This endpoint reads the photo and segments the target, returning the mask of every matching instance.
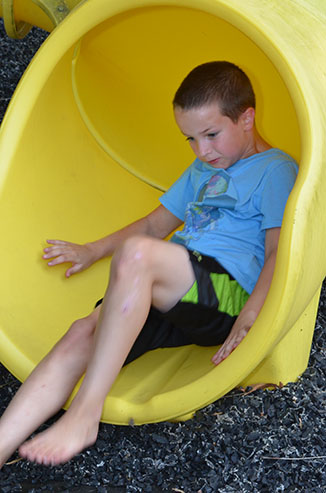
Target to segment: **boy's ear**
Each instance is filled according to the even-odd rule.
[[[254,127],[255,121],[255,109],[251,107],[248,107],[241,115],[242,122],[245,130],[249,130],[250,131]]]

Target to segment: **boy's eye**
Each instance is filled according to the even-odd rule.
[[[186,141],[190,142],[191,140],[191,142],[195,139],[192,137],[188,137],[187,136]]]
[[[218,134],[218,132],[215,132],[207,134],[207,137],[210,138],[215,138]]]

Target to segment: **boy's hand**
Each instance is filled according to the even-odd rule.
[[[65,274],[67,278],[74,274],[84,270],[97,260],[96,256],[90,244],[82,245],[59,240],[47,240],[47,243],[53,245],[44,249],[43,259],[51,259],[48,263],[49,266],[55,266],[67,262],[71,262],[72,266],[66,270]]]
[[[222,346],[212,358],[212,362],[217,365],[221,362],[239,345],[242,340],[246,335],[252,326],[256,319],[257,313],[251,310],[241,312],[233,326],[231,331],[229,335]]]

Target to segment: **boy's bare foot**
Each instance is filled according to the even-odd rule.
[[[75,413],[69,409],[58,421],[47,430],[39,434],[34,438],[24,443],[19,449],[20,456],[30,461],[45,465],[56,465],[66,462],[86,448],[94,444],[97,437],[100,418],[95,419],[88,414]]]

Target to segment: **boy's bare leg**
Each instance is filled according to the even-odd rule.
[[[170,309],[188,290],[194,282],[194,276],[187,251],[181,246],[145,237],[136,237],[126,241],[114,257],[111,268],[110,282],[105,296],[96,330],[93,351],[80,389],[67,412],[49,429],[20,447],[20,454],[31,460],[52,465],[67,461],[86,447],[95,442],[104,401],[147,317],[151,304],[163,311]]]
[[[0,420],[0,468],[23,441],[44,422],[62,408],[77,382],[85,370],[91,353],[94,337],[94,332],[98,318],[99,307],[91,315],[73,323],[70,329],[39,364],[19,389]]]

